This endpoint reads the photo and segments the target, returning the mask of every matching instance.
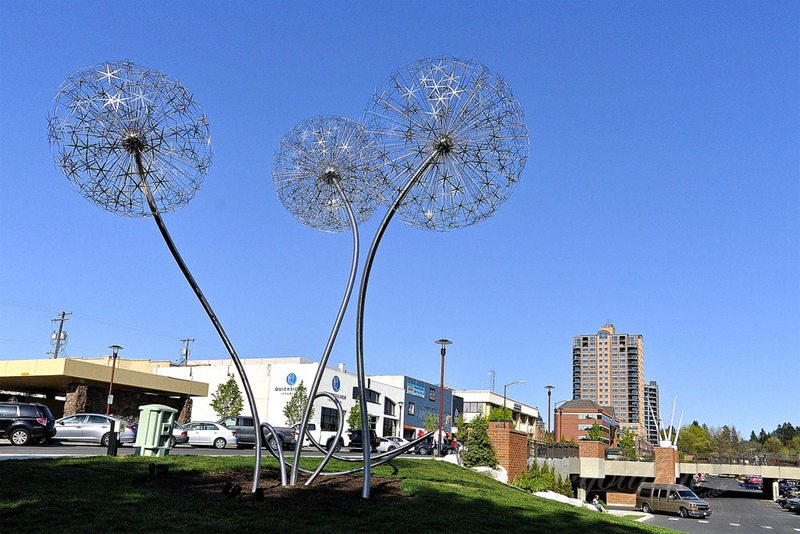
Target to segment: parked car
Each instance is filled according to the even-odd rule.
[[[394,450],[398,448],[398,444],[389,439],[384,437],[380,437],[378,446],[376,447],[377,452],[386,452]]]
[[[33,443],[42,443],[55,435],[54,417],[47,406],[37,403],[2,402],[0,406],[0,437],[10,440],[13,445],[29,445]]]
[[[636,497],[636,507],[647,513],[658,511],[677,513],[684,518],[689,517],[706,518],[711,516],[712,511],[708,502],[700,499],[686,486],[674,484],[650,483],[646,482],[640,485]]]
[[[174,447],[178,444],[188,443],[189,439],[188,434],[184,427],[178,422],[173,422],[173,429],[172,436],[170,440],[170,447]]]
[[[348,447],[352,450],[358,450],[362,449],[362,433],[361,429],[349,429],[346,433],[349,440]],[[376,451],[379,444],[380,444],[380,440],[375,430],[370,430],[370,448],[372,452]]]
[[[225,416],[216,422],[237,433],[238,447],[243,448],[254,448],[256,439],[254,427],[254,420],[252,416]],[[291,427],[273,427],[281,440],[281,445],[284,450],[294,450],[296,443],[296,433]],[[261,422],[262,436],[262,443],[266,446],[274,442],[274,438],[268,431],[265,424]]]
[[[434,450],[438,450],[439,443],[430,438],[417,444],[413,449],[412,453],[423,455],[433,455]],[[443,440],[441,446],[441,450],[438,455],[443,456],[454,452],[458,452],[458,448],[452,447],[452,440]]]
[[[763,489],[763,478],[759,476],[747,476],[743,482],[739,484],[746,489],[752,489],[759,490]]]
[[[800,498],[796,497],[788,498],[784,507],[788,510],[798,513],[800,513]]]
[[[135,424],[116,417],[101,414],[81,413],[61,418],[54,423],[56,432],[54,439],[64,442],[85,442],[96,443],[107,448],[110,439],[111,423],[114,422],[119,433],[119,444],[135,442],[137,428]]]
[[[238,443],[237,433],[221,424],[212,422],[201,421],[185,424],[184,429],[188,435],[188,442],[190,446],[211,446],[215,448],[220,449],[227,447],[236,447]]]
[[[398,448],[406,445],[410,443],[410,441],[404,438],[399,437],[395,436],[389,436],[385,438],[395,443]]]

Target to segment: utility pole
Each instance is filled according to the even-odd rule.
[[[179,340],[186,344],[181,350],[181,355],[183,356],[183,360],[180,366],[184,366],[188,365],[189,353],[190,355],[189,343],[196,341],[192,338],[186,338],[186,339]]]
[[[58,332],[54,332],[51,336],[51,340],[54,339],[55,343],[54,355],[53,358],[57,359],[62,340],[62,334],[64,342],[66,342],[66,332],[63,332],[64,321],[70,320],[65,316],[73,314],[70,312],[66,312],[62,311],[57,318],[52,319],[51,322],[59,322]]]

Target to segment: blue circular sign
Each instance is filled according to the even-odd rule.
[[[334,392],[338,392],[340,389],[341,383],[340,385],[340,380],[338,376],[334,376],[332,380],[332,387],[334,391]]]
[[[296,375],[293,373],[289,373],[286,378],[286,380],[287,384],[291,386],[295,384],[297,379]]]

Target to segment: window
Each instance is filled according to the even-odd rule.
[[[643,488],[640,493],[641,497],[648,498],[652,497],[651,496],[651,488]]]
[[[339,423],[338,411],[333,408],[323,407],[321,409],[321,430],[326,431],[335,431],[338,429]]]
[[[484,408],[484,404],[479,402],[464,402],[463,407],[463,413],[483,413]]]
[[[415,403],[413,402],[408,402],[407,409],[407,414],[411,416],[414,416],[415,414]]]
[[[379,393],[371,389],[367,389],[367,394],[366,401],[372,403],[379,404],[380,395]],[[357,386],[353,388],[353,399],[359,399],[359,389]]]
[[[388,398],[385,398],[384,403],[384,415],[395,416],[395,409],[396,405],[393,401]],[[384,435],[393,435],[390,433],[388,434],[384,433]]]

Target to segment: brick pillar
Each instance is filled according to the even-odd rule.
[[[511,423],[507,423],[505,429],[502,422],[493,421],[489,423],[488,435],[495,448],[499,464],[505,468],[508,474],[508,482],[512,483],[514,479],[527,470],[527,433],[513,430]]]
[[[578,441],[579,451],[579,457],[584,458],[605,458],[605,447],[602,442],[594,441]]]
[[[70,383],[67,387],[66,401],[64,407],[64,416],[74,415],[72,414],[87,412],[88,396],[88,387],[86,384]]]
[[[635,506],[636,502],[636,493],[607,492],[606,497],[606,503],[609,505],[616,505]]]
[[[670,447],[654,447],[655,478],[653,482],[660,483],[665,483],[672,484],[676,483],[676,466],[679,461],[679,454],[677,450]]]

